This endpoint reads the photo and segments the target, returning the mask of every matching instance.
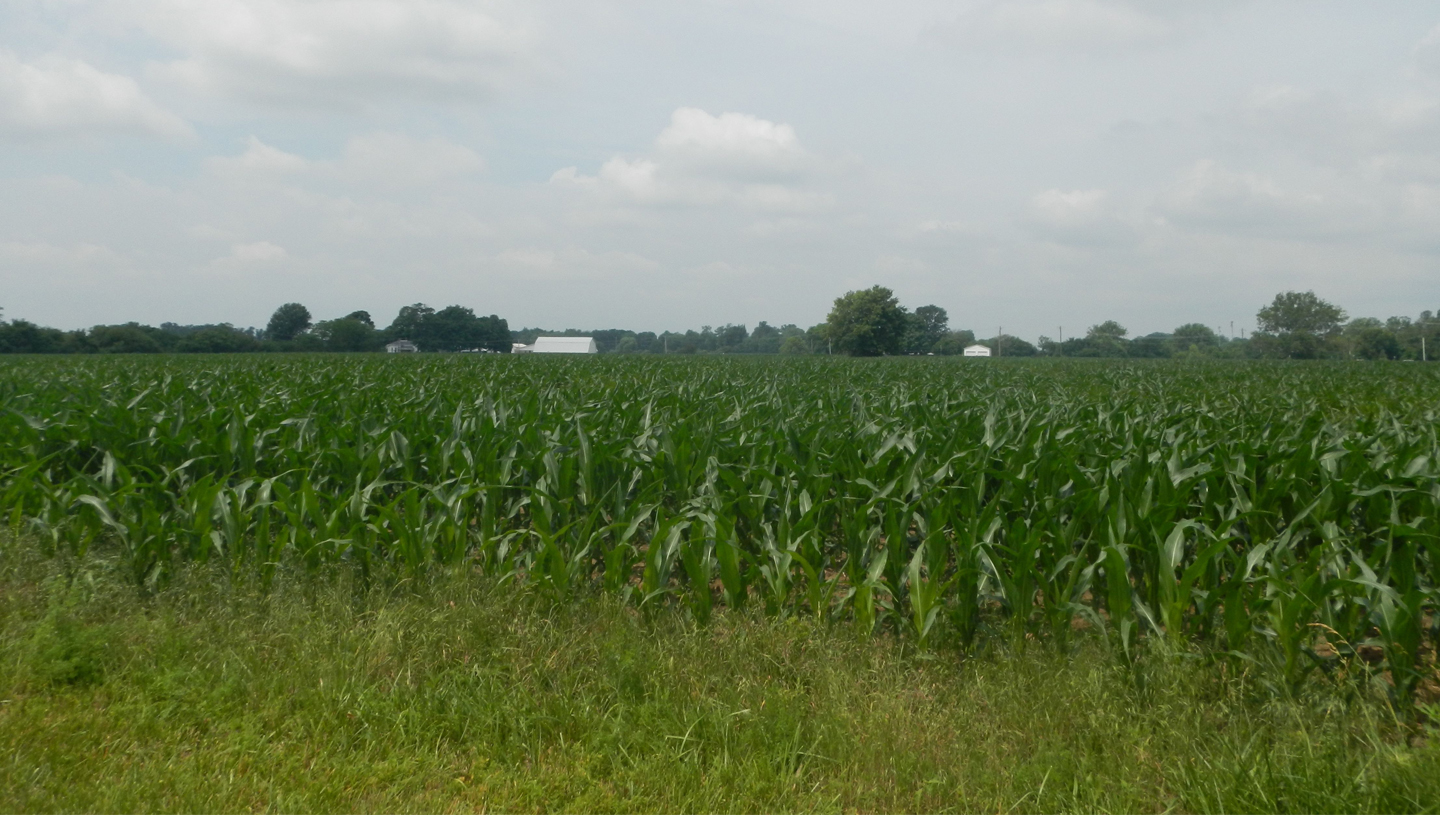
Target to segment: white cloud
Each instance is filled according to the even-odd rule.
[[[1182,175],[1174,186],[1159,196],[1156,208],[1168,221],[1189,228],[1251,236],[1323,239],[1341,232],[1351,232],[1370,219],[1357,200],[1348,197],[1332,196],[1314,190],[1298,191],[1283,187],[1272,178],[1259,173],[1233,171],[1212,160],[1197,163]]]
[[[1175,32],[1175,23],[1164,15],[1136,4],[1114,0],[992,0],[966,11],[940,33],[942,37],[963,43],[990,43],[1074,47],[1109,47],[1148,44],[1168,39]]]
[[[801,173],[812,159],[801,147],[793,127],[787,124],[779,124],[747,114],[728,112],[714,117],[702,109],[679,108],[672,114],[671,123],[660,133],[655,142],[656,149],[670,163],[687,165],[695,171],[741,178],[768,180]]]
[[[1120,213],[1108,192],[1101,189],[1066,191],[1052,188],[1035,195],[1029,203],[1024,218],[1026,226],[1046,239],[1061,243],[1082,245],[1111,244],[1134,237],[1135,231],[1130,220]]]
[[[582,175],[576,167],[566,167],[551,174],[551,185],[585,189],[640,204],[733,205],[762,210],[807,211],[827,207],[834,201],[829,194],[806,188],[811,177],[818,174],[819,161],[801,147],[793,127],[741,113],[723,113],[716,116],[699,109],[684,107],[675,110],[667,127],[657,137],[650,155],[632,158],[617,155],[604,163],[595,176]]]
[[[636,253],[615,251],[601,252],[572,248],[558,250],[527,247],[507,250],[496,254],[493,259],[497,265],[531,279],[557,280],[612,279],[617,275],[654,272],[659,269],[659,263]]]
[[[86,243],[65,247],[43,242],[12,242],[0,242],[0,257],[13,263],[40,266],[64,267],[114,263],[122,257],[110,247]]]
[[[375,133],[353,137],[347,142],[343,156],[335,170],[347,178],[375,180],[393,184],[430,184],[485,169],[485,161],[472,150],[448,140],[440,138],[418,139],[394,133]]]
[[[1440,26],[1436,26],[1416,47],[1415,54],[1417,64],[1421,70],[1440,77]]]
[[[84,62],[51,55],[34,64],[23,62],[10,52],[0,50],[0,132],[24,137],[79,136],[98,134],[132,133],[174,138],[192,136],[192,131],[183,120],[155,104],[130,77],[103,72]]]
[[[341,106],[424,96],[466,100],[491,93],[530,60],[534,37],[527,27],[508,18],[501,3],[446,0],[136,0],[141,26],[185,55],[157,70],[202,90],[260,101],[328,106]]]
[[[310,163],[303,157],[283,151],[266,144],[253,135],[248,138],[246,149],[242,154],[235,156],[211,157],[204,162],[210,172],[220,176],[238,179],[272,178],[301,173],[309,169]]]
[[[1025,208],[1024,225],[1041,238],[1073,246],[1096,246],[1127,242],[1138,238],[1139,231],[1135,224],[1140,219],[1136,213],[1125,212],[1106,190],[1057,190],[1035,194]]]
[[[232,245],[232,252],[227,259],[242,262],[266,262],[284,259],[288,257],[288,252],[282,247],[268,241]]]
[[[395,133],[371,133],[348,139],[340,157],[333,160],[310,160],[267,144],[254,136],[248,137],[245,152],[234,156],[212,157],[205,162],[208,170],[217,176],[240,182],[273,183],[288,177],[305,177],[354,185],[391,187],[431,185],[484,170],[485,162],[477,153],[463,146],[442,138],[418,139]]]

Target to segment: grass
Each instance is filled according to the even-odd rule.
[[[719,610],[704,627],[677,608],[645,614],[598,593],[553,605],[536,592],[456,573],[365,589],[345,577],[283,577],[266,593],[199,566],[179,573],[168,589],[142,599],[113,560],[40,560],[31,547],[9,544],[0,556],[0,811],[42,811],[869,810],[942,811],[1430,811],[1440,808],[1440,751],[1433,734],[1398,725],[1379,694],[1352,680],[1310,684],[1302,697],[1289,699],[1197,655],[1147,654],[1129,674],[1099,640],[1085,640],[1065,654],[1045,645],[966,658],[947,652],[926,655],[893,638],[860,639],[852,628]]]

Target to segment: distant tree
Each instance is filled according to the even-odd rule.
[[[933,305],[925,305],[917,308],[907,316],[907,327],[904,345],[905,353],[922,354],[933,352],[935,345],[948,333],[948,316],[946,310],[941,307]]]
[[[1109,320],[1100,324],[1091,326],[1087,332],[1087,339],[1093,339],[1123,340],[1128,333],[1127,329],[1114,320]]]
[[[367,327],[372,329],[376,328],[374,322],[368,311],[363,310],[359,310],[346,315],[345,319],[354,320],[361,323]]]
[[[932,347],[933,352],[938,355],[962,355],[965,348],[975,343],[975,336],[972,330],[959,330],[946,332]]]
[[[60,353],[66,351],[67,334],[57,329],[41,327],[20,318],[6,323],[0,323],[0,353],[24,353],[37,354]]]
[[[633,353],[638,353],[640,350],[639,344],[635,336],[626,336],[621,339],[616,347],[616,352],[628,354]]]
[[[1378,326],[1361,327],[1353,336],[1354,356],[1367,360],[1399,359],[1401,355],[1401,346],[1395,334],[1386,328]]]
[[[122,325],[96,326],[90,330],[88,340],[93,349],[100,353],[124,354],[141,353],[159,353],[165,350],[158,339],[150,334],[159,330],[151,328],[148,332],[136,322]]]
[[[1164,339],[1158,337],[1147,336],[1137,338],[1126,343],[1125,352],[1126,356],[1138,358],[1165,358],[1172,355],[1172,346]]]
[[[325,350],[341,352],[359,352],[377,350],[380,344],[380,335],[370,326],[358,319],[348,316],[340,319],[322,322],[316,325],[311,332],[324,342]]]
[[[1213,348],[1220,343],[1220,336],[1209,327],[1200,323],[1190,323],[1177,327],[1172,334],[1171,338],[1177,350],[1186,350],[1193,346],[1199,349]]]
[[[907,328],[907,314],[890,289],[878,285],[866,290],[852,291],[836,299],[826,323],[826,339],[833,343],[835,350],[851,356],[873,356],[898,353],[902,350]]]
[[[182,353],[240,353],[258,350],[260,344],[255,338],[244,332],[222,326],[211,326],[184,336],[176,343],[175,350]]]
[[[406,339],[416,343],[423,351],[456,351],[472,349],[485,349],[508,353],[512,346],[512,336],[507,321],[493,314],[487,317],[479,317],[470,308],[452,305],[438,311],[422,303],[400,308],[395,321],[384,331],[384,337],[390,340]],[[542,333],[536,328],[534,335]]]
[[[779,353],[783,355],[803,355],[810,354],[811,350],[808,343],[803,336],[789,336],[784,339],[780,345],[779,349]]]
[[[780,329],[770,325],[764,321],[760,321],[750,335],[745,344],[745,350],[755,353],[777,353],[784,338]]]
[[[728,324],[721,327],[716,333],[716,349],[723,352],[730,353],[740,350],[748,337],[747,327],[743,325],[736,325]]]
[[[289,341],[310,328],[312,324],[311,315],[307,308],[298,303],[287,303],[276,310],[267,325],[266,334],[267,339],[282,341]]]
[[[387,338],[393,340],[406,339],[417,342],[423,330],[423,325],[435,313],[434,309],[422,303],[417,303],[409,306],[402,307],[391,324],[386,330]]]
[[[1275,334],[1303,333],[1320,337],[1330,336],[1338,332],[1346,317],[1344,310],[1319,298],[1313,291],[1299,292],[1289,291],[1277,295],[1270,305],[1261,308],[1257,313],[1257,324],[1260,331]]]
[[[1038,349],[1032,344],[1022,339],[1009,335],[1001,335],[998,337],[987,340],[983,343],[999,356],[1006,357],[1029,357],[1038,355]]]

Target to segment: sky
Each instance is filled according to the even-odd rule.
[[[0,303],[4,316],[68,329],[131,321],[263,325],[279,304],[300,301],[320,320],[367,309],[383,327],[404,304],[463,305],[522,326],[675,330],[731,323],[818,324],[843,292],[883,284],[910,308],[932,303],[947,308],[952,328],[1066,338],[1111,318],[1140,335],[1197,321],[1237,335],[1278,291],[1312,290],[1356,316],[1387,317],[1440,309],[1440,6],[1427,2],[1299,0],[889,0],[886,4],[848,0],[5,0],[0,5]]]

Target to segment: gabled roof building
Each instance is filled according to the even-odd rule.
[[[542,337],[537,337],[532,345],[514,344],[512,353],[548,353],[571,354],[598,354],[598,347],[593,337]]]

